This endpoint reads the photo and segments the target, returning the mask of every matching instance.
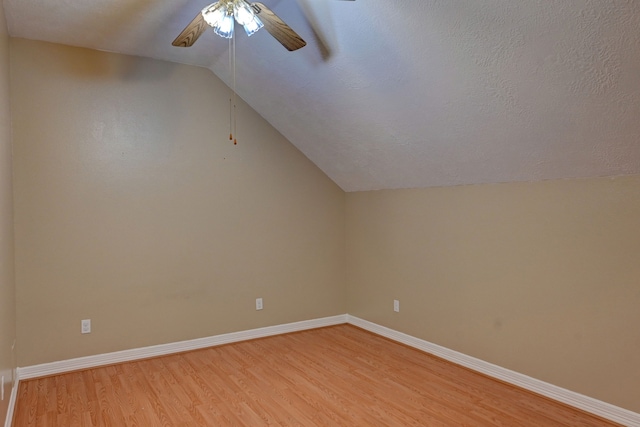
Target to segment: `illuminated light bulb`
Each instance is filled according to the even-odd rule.
[[[256,16],[254,16],[253,19],[246,24],[243,25],[244,29],[248,36],[252,35],[264,26],[260,19]]]
[[[227,39],[232,38],[234,30],[234,19],[233,14],[225,13],[221,19],[217,21],[213,28],[215,33],[222,37]]]
[[[243,26],[248,36],[250,36],[256,32],[263,27],[263,23],[259,20],[250,6],[243,0],[236,0],[233,5],[234,15],[237,22]]]
[[[216,2],[204,8],[201,12],[202,15],[207,24],[213,27],[224,17],[225,11],[220,2]]]
[[[251,22],[255,16],[254,12],[248,4],[244,1],[234,1],[233,7],[235,19],[236,19],[238,23],[244,26]]]

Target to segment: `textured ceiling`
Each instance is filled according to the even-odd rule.
[[[237,32],[237,92],[246,101],[346,191],[435,186],[629,174],[640,173],[640,0],[533,0],[521,1],[489,0],[358,0],[354,2],[326,0],[261,0],[309,42],[305,48],[290,54],[263,30],[250,38]],[[229,83],[228,43],[210,30],[190,49],[171,47],[171,41],[208,1],[187,0],[3,0],[10,35],[205,66]],[[320,27],[315,34],[309,22],[317,22]],[[328,45],[329,55],[320,47]]]

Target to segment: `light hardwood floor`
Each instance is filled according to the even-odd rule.
[[[39,426],[261,426],[271,425],[294,426],[579,426],[611,426],[615,424],[517,388],[349,325],[341,325],[227,345],[180,354],[92,369],[21,382],[14,419],[14,427]]]

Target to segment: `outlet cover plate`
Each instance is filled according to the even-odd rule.
[[[91,319],[85,319],[81,321],[81,332],[82,334],[86,334],[91,333]]]

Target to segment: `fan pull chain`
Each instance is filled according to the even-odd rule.
[[[229,40],[229,57],[230,71],[232,75],[232,85],[229,103],[230,107],[230,131],[229,140],[233,140],[234,145],[237,145],[237,140],[233,135],[237,135],[236,104],[236,60],[235,37],[231,37]]]
[[[236,37],[232,37],[233,57],[233,133],[237,136],[237,118],[236,103],[237,99],[236,86],[236,41],[235,43]],[[234,145],[237,145],[237,141],[234,137]]]
[[[233,87],[231,90],[229,102],[229,132],[230,130],[229,141],[233,140]],[[229,64],[230,70],[232,73],[232,65],[233,61],[232,50],[232,40],[230,37],[229,42],[229,50],[228,48],[229,56]]]

